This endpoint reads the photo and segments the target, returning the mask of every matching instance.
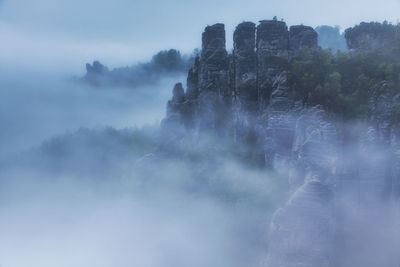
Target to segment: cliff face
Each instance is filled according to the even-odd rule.
[[[289,29],[284,22],[272,20],[270,21],[261,21],[258,26],[251,22],[245,22],[238,25],[234,33],[234,49],[232,54],[228,54],[225,47],[225,32],[223,24],[208,26],[203,33],[201,57],[196,59],[194,65],[189,71],[187,83],[187,89],[181,105],[186,107],[181,110],[189,111],[181,117],[189,118],[183,123],[191,128],[226,129],[228,125],[238,125],[235,129],[240,136],[241,126],[247,128],[255,125],[255,120],[259,117],[265,116],[268,108],[278,111],[288,111],[294,107],[294,92],[287,85],[287,72],[289,60],[297,54],[300,49],[306,48],[313,49],[317,47],[317,34],[311,27],[301,26],[294,26]]]
[[[202,54],[196,60],[188,75],[186,93],[180,83],[175,86],[172,99],[168,103],[167,116],[163,123],[164,127],[174,130],[183,128],[186,133],[210,132],[221,137],[233,137],[236,143],[248,145],[252,153],[266,166],[286,175],[290,189],[288,202],[277,212],[271,223],[268,254],[265,263],[266,267],[313,266],[360,266],[371,258],[358,253],[350,255],[344,243],[362,248],[366,240],[358,238],[362,233],[354,234],[368,226],[364,222],[377,215],[380,219],[373,222],[390,230],[395,224],[393,207],[397,207],[400,193],[400,143],[398,94],[383,81],[370,90],[369,114],[367,124],[359,129],[363,134],[358,138],[353,151],[347,147],[340,133],[346,126],[326,112],[323,106],[310,104],[306,94],[295,90],[296,86],[290,83],[290,64],[303,50],[314,51],[318,49],[316,32],[310,27],[301,25],[288,28],[284,22],[273,20],[263,20],[257,26],[251,22],[245,22],[238,25],[234,33],[234,48],[232,54],[227,53],[225,45],[225,32],[223,24],[207,26],[203,34]],[[394,242],[383,230],[378,236],[369,236],[380,244]],[[387,263],[384,258],[393,258],[389,251],[374,260]]]

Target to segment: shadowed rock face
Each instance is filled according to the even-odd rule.
[[[273,20],[262,20],[258,26],[251,22],[245,22],[238,25],[234,33],[234,48],[232,56],[227,54],[225,42],[225,29],[223,24],[217,24],[206,27],[202,35],[202,49],[200,58],[196,58],[195,63],[188,73],[187,88],[181,110],[186,112],[180,116],[185,119],[182,124],[193,129],[201,129],[214,130],[220,133],[236,132],[239,139],[248,135],[264,135],[268,117],[267,113],[273,114],[290,112],[295,105],[294,100],[294,91],[287,85],[287,80],[289,56],[299,49],[308,48],[312,49],[316,48],[316,33],[312,28],[304,26],[292,27],[292,32],[290,33],[285,22]],[[293,35],[293,44],[290,43],[290,34]],[[241,132],[245,128],[252,130]]]
[[[264,57],[273,56],[286,57],[288,56],[287,52],[289,48],[289,35],[288,28],[285,22],[278,21],[274,20],[264,20],[260,22],[257,28],[257,48],[259,56]]]
[[[200,62],[200,58],[196,56],[194,64],[190,69],[188,73],[187,82],[187,90],[186,94],[187,98],[191,100],[195,100],[198,96],[199,92],[199,74]]]
[[[241,113],[249,112],[251,115],[255,115],[257,110],[257,101],[258,97],[257,90],[257,59],[255,49],[255,32],[256,28],[254,23],[250,22],[245,22],[238,25],[234,33],[234,67],[236,103],[239,107]]]
[[[185,100],[185,96],[184,91],[182,84],[183,83],[178,83],[174,86],[173,93],[173,97],[169,102],[168,100],[167,109],[167,118],[178,122],[182,120],[182,117],[184,110],[183,111],[184,106],[183,104]]]
[[[201,55],[202,59],[210,65],[215,64],[215,67],[225,67],[218,64],[223,63],[226,58],[227,54],[225,47],[225,31],[224,24],[216,24],[214,25],[206,27],[202,35],[202,51]]]
[[[316,31],[311,27],[307,26],[300,25],[296,26],[291,26],[290,29],[290,51],[294,51],[291,53],[294,53],[299,50],[306,47],[311,48],[316,48],[318,45],[318,35]]]
[[[206,27],[202,35],[202,48],[201,57],[196,59],[194,65],[189,71],[187,81],[187,88],[183,101],[177,102],[173,100],[174,108],[181,116],[174,115],[175,118],[181,118],[184,125],[190,129],[198,130],[211,130],[221,134],[233,133],[238,142],[252,142],[255,146],[254,155],[272,167],[275,160],[283,159],[287,161],[291,159],[296,120],[295,114],[301,110],[303,103],[296,101],[296,95],[293,89],[288,85],[288,70],[290,55],[295,55],[297,50],[305,48],[314,49],[317,41],[316,34],[312,28],[304,26],[292,27],[290,33],[285,22],[273,20],[264,20],[257,26],[251,22],[244,22],[238,25],[234,33],[234,49],[232,55],[228,55],[225,45],[225,31],[223,23]],[[291,34],[294,39],[291,45]]]
[[[289,40],[289,32],[286,23],[273,20],[261,21],[257,28],[257,45],[258,77],[258,99],[260,111],[264,111],[267,107],[269,102],[269,98],[273,90],[272,86],[274,83],[274,78],[278,76],[281,72],[286,70],[288,58]]]
[[[293,156],[292,148],[295,137],[295,126],[298,115],[302,108],[302,101],[296,101],[296,92],[288,85],[288,71],[289,61],[292,56],[296,56],[301,49],[306,48],[313,49],[317,48],[317,34],[311,27],[303,26],[292,26],[289,32],[286,26],[283,22],[273,21],[263,21],[259,26],[259,30],[262,35],[257,37],[262,39],[257,51],[258,55],[259,73],[259,105],[263,120],[264,130],[263,136],[265,136],[264,146],[266,161],[267,165],[272,166],[283,163],[289,162]],[[272,48],[274,44],[281,44],[281,49]]]
[[[235,131],[237,138],[244,139],[253,134],[254,134],[254,122],[258,109],[257,73],[257,58],[255,50],[255,35],[256,27],[254,23],[250,22],[245,22],[238,25],[234,33],[233,67],[234,89],[234,96],[233,115]]]
[[[229,64],[229,60],[225,45],[225,29],[223,24],[216,24],[205,28],[202,37],[202,51],[199,66],[199,73],[198,84],[199,94],[197,104],[198,124],[200,128],[207,129],[224,130],[229,122],[228,111],[231,105],[232,97],[232,91],[230,87]]]

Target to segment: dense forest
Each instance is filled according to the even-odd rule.
[[[385,23],[363,23],[353,28],[346,30],[345,34],[350,51],[345,52],[338,50],[335,54],[332,50],[320,49],[314,50],[304,49],[298,57],[294,58],[290,64],[290,79],[297,91],[306,92],[311,104],[320,104],[328,110],[342,115],[347,119],[365,118],[371,89],[380,82],[385,81],[387,88],[399,90],[400,74],[400,40],[399,36],[400,26]]]

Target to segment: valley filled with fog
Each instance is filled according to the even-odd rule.
[[[218,148],[219,141],[209,137],[195,147],[180,147],[182,154],[172,157],[158,153],[158,147],[166,141],[160,127],[174,83],[187,77],[177,75],[162,78],[153,85],[136,87],[93,87],[67,75],[42,73],[11,73],[6,71],[2,73],[0,97],[1,149],[0,160],[0,233],[0,263],[2,267],[11,266],[149,266],[243,266],[251,258],[254,265],[261,262],[267,233],[265,223],[272,215],[273,209],[268,207],[276,205],[281,197],[275,191],[284,187],[271,173],[271,180],[266,180],[264,171],[244,166],[235,159],[225,158],[225,153]],[[198,160],[184,157],[189,152]]]
[[[1,73],[0,107],[1,111],[0,120],[2,127],[0,143],[2,148],[0,157],[8,154],[22,151],[39,144],[50,137],[68,132],[74,132],[81,127],[98,128],[110,126],[118,129],[136,127],[140,127],[146,124],[158,124],[165,115],[165,107],[174,83],[184,77],[175,77],[165,78],[157,84],[139,87],[134,89],[125,87],[107,88],[95,88],[75,81],[66,75],[40,73],[6,73]]]
[[[261,0],[246,2],[223,0],[215,6],[215,1],[69,0],[0,0],[0,176],[0,267],[342,267],[399,267],[400,263],[400,26],[398,18],[400,2],[370,3],[361,0],[325,2],[315,0],[274,2]]]

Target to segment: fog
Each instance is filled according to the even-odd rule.
[[[94,88],[75,81],[66,75],[39,73],[18,73],[3,71],[0,81],[0,121],[2,128],[0,135],[0,143],[1,149],[0,156],[25,149],[38,144],[51,136],[69,131],[75,131],[81,127],[99,127],[112,126],[118,128],[124,128],[159,123],[165,114],[165,107],[175,81],[184,80],[183,77],[167,77],[158,83],[138,88]]]
[[[71,177],[51,183],[41,182],[35,178],[35,182],[23,181],[25,186],[6,187],[12,196],[2,191],[2,201],[6,200],[7,205],[2,205],[0,211],[3,219],[0,225],[0,231],[2,238],[0,242],[0,254],[2,266],[130,266],[134,265],[147,266],[205,266],[237,266],[240,257],[233,259],[235,250],[243,251],[244,245],[237,227],[245,227],[237,219],[236,211],[225,207],[220,203],[207,198],[191,197],[170,185],[167,189],[154,188],[158,193],[145,196],[132,194],[129,181],[120,182],[114,181],[110,184],[84,183],[80,181],[70,181]]]
[[[273,215],[290,197],[292,191],[287,181],[293,172],[300,171],[283,162],[274,172],[255,166],[235,155],[242,147],[227,143],[215,136],[188,136],[177,142],[162,129],[159,124],[165,113],[165,104],[171,93],[172,84],[178,77],[162,80],[159,85],[148,88],[91,88],[55,75],[48,79],[37,76],[25,76],[21,79],[3,80],[1,123],[6,126],[2,132],[0,170],[0,244],[0,263],[2,267],[37,266],[146,266],[151,267],[178,266],[262,266],[268,249],[270,223]],[[362,198],[375,197],[374,190],[363,192],[362,196],[354,198],[354,187],[349,183],[348,199],[340,198],[336,204],[339,218],[348,222],[346,229],[338,228],[335,233],[338,240],[336,251],[346,256],[335,260],[343,266],[377,266],[370,263],[393,267],[398,261],[397,252],[398,247],[395,230],[398,224],[390,214],[394,207],[372,200],[374,207],[360,206]],[[371,166],[360,171],[379,181],[380,171],[389,162],[386,147],[368,147],[363,150],[356,142],[336,147],[343,155],[338,164],[334,159],[331,168],[343,168],[340,164]],[[366,124],[351,124],[346,127],[357,133],[366,132]]]
[[[277,205],[281,203],[285,186],[283,178],[278,175],[252,168],[214,152],[205,157],[205,150],[219,146],[213,141],[207,141],[208,145],[200,144],[195,148],[185,149],[197,155],[198,160],[183,159],[179,156],[166,158],[146,153],[146,147],[139,149],[148,139],[159,138],[157,127],[146,129],[119,131],[110,129],[81,130],[76,133],[62,135],[46,142],[41,146],[23,153],[0,165],[0,215],[3,219],[0,223],[0,257],[2,266],[147,266],[151,267],[166,266],[257,266],[262,262],[267,244],[268,222]],[[145,133],[144,139],[134,139],[138,132]]]
[[[96,88],[79,82],[77,77],[83,77],[85,63],[99,60],[111,68],[129,66],[148,61],[157,51],[174,48],[190,54],[201,42],[200,37],[204,26],[218,22],[226,22],[229,37],[237,24],[245,20],[269,19],[276,15],[291,24],[351,26],[363,20],[397,21],[400,2],[394,0],[382,1],[281,1],[279,5],[272,1],[222,1],[217,5],[212,1],[125,1],[2,0],[0,6],[0,115],[0,267],[7,267],[90,267],[122,267],[129,266],[152,267],[249,267],[262,266],[268,249],[270,223],[274,213],[286,203],[294,189],[289,186],[288,178],[297,171],[292,165],[283,163],[277,171],[262,169],[235,154],[243,148],[214,136],[189,134],[180,140],[166,134],[161,126],[174,84],[187,80],[182,76],[168,76],[149,86]],[[353,234],[338,232],[337,240],[344,236],[353,241],[335,249],[344,257],[336,260],[343,266],[394,266],[398,265],[399,238],[398,221],[387,215],[399,207],[378,205],[380,213],[359,217],[362,212],[358,203],[348,202],[341,211]],[[362,171],[372,173],[380,160],[389,162],[386,148],[375,147],[361,150],[356,142],[337,148],[344,154],[337,165],[357,162],[357,166],[372,166]],[[352,132],[365,132],[367,125],[354,123]],[[232,41],[228,38],[228,48],[232,48]]]
[[[265,254],[269,218],[283,197],[280,193],[285,185],[278,175],[251,168],[218,152],[207,154],[207,150],[214,151],[219,141],[206,138],[207,142],[184,148],[181,154],[194,153],[200,162],[189,159],[164,157],[156,151],[165,139],[158,124],[165,117],[166,105],[175,82],[184,81],[184,77],[167,77],[150,86],[124,88],[112,87],[96,88],[84,85],[63,71],[40,69],[36,72],[2,69],[0,86],[0,122],[3,126],[0,135],[0,238],[0,263],[1,267],[38,266],[146,266],[150,267],[175,266],[258,266]]]

